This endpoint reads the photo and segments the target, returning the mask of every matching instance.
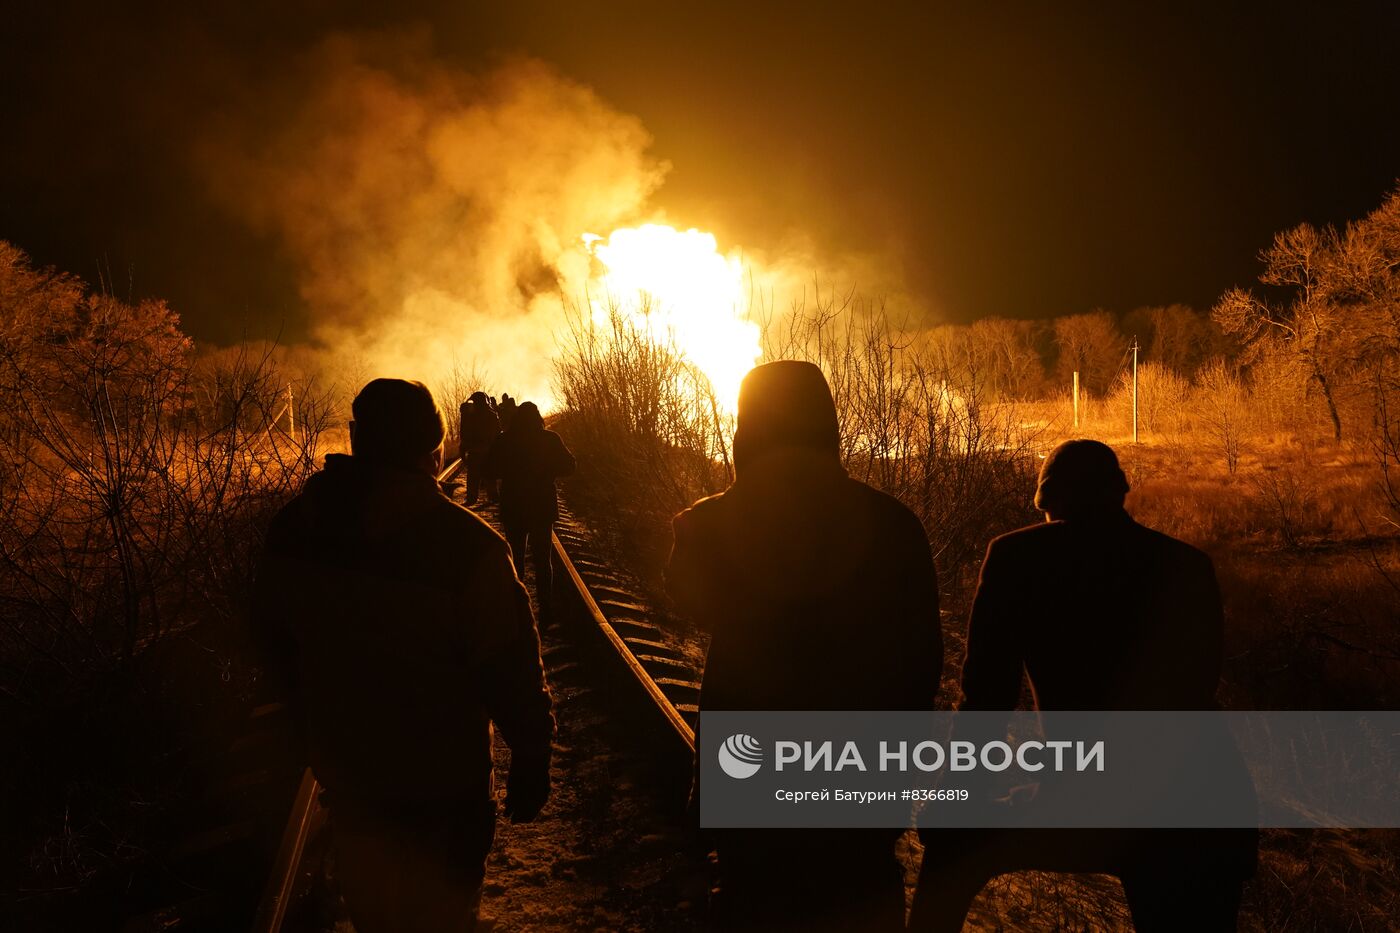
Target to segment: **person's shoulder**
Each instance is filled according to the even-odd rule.
[[[310,521],[309,516],[316,511],[312,503],[333,484],[323,468],[311,474],[303,484],[301,490],[279,508],[268,524],[264,542],[269,546],[275,546],[303,531]]]
[[[433,528],[433,538],[443,547],[461,546],[465,545],[477,550],[506,545],[504,538],[489,524],[477,514],[453,501],[444,495],[435,503],[431,513]]]
[[[877,489],[864,482],[852,478],[848,480],[850,487],[861,500],[863,505],[879,518],[883,523],[910,531],[917,529],[923,535],[923,525],[916,513],[895,496]]]
[[[722,492],[700,498],[675,516],[675,520],[700,520],[721,515],[726,507],[727,492]]]
[[[989,545],[988,553],[1004,557],[1057,549],[1066,545],[1071,530],[1065,522],[1054,521],[1052,522],[1040,522],[1004,533],[992,539]]]
[[[453,528],[462,533],[491,540],[504,540],[493,527],[476,513],[444,496],[438,507],[444,521],[452,523]]]
[[[1193,567],[1199,569],[1213,569],[1213,560],[1205,551],[1182,540],[1165,533],[1134,522],[1135,532],[1147,546],[1167,559],[1179,565]]]
[[[694,531],[713,526],[722,521],[727,512],[727,493],[723,492],[699,499],[673,517],[673,527],[679,531]]]
[[[1033,542],[1052,541],[1057,541],[1069,533],[1069,525],[1062,521],[1041,521],[1006,532],[996,537],[993,541],[1005,541],[1013,544]]]
[[[299,493],[280,507],[268,523],[264,539],[265,546],[275,548],[281,545],[300,526],[304,505],[304,493]]]

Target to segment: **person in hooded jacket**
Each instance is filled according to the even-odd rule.
[[[831,392],[819,367],[802,361],[777,361],[753,369],[742,382],[734,444],[735,480],[725,493],[701,500],[673,520],[674,545],[666,578],[677,607],[712,634],[699,701],[702,710],[931,710],[943,663],[937,579],[928,539],[919,519],[900,502],[848,476],[841,463],[837,416]],[[733,929],[896,930],[904,925],[904,888],[894,846],[904,830],[717,830],[715,837],[722,892],[714,907],[720,926]]]
[[[477,503],[481,488],[485,486],[488,501],[496,501],[495,479],[488,472],[490,452],[501,430],[497,412],[484,392],[474,392],[460,407],[459,438],[459,454],[464,460],[467,476],[465,503],[469,507]]]
[[[1027,679],[1048,740],[1057,737],[1057,711],[1207,711],[1217,709],[1215,697],[1223,661],[1223,607],[1212,561],[1197,548],[1136,523],[1124,509],[1128,483],[1112,449],[1096,440],[1070,440],[1049,453],[1040,474],[1034,505],[1046,513],[1046,522],[1000,536],[987,549],[971,613],[962,678],[963,710],[1008,711],[1017,708]],[[920,829],[926,853],[910,919],[910,930],[949,933],[961,930],[968,908],[983,884],[998,873],[1027,870],[1111,873],[1120,876],[1137,931],[1234,931],[1243,884],[1255,869],[1258,833],[1255,829],[1032,828]],[[1147,746],[1145,753],[1130,753],[1123,742],[1114,745],[1114,766],[1101,778],[1045,779],[1023,813],[1077,803],[1080,813],[1139,797],[1154,806],[1170,800],[1184,813],[1225,810],[1255,818],[1254,787],[1228,731],[1190,717],[1154,721],[1153,734],[1118,736]]]
[[[257,579],[255,620],[268,652],[269,668],[283,676],[291,708],[304,729],[309,764],[320,784],[335,832],[337,873],[358,933],[472,929],[496,819],[492,749],[493,723],[512,750],[503,812],[515,822],[530,822],[547,801],[554,724],[535,622],[503,539],[475,515],[446,498],[436,481],[444,432],[442,416],[422,383],[376,378],[354,400],[350,455],[333,455],[271,522]]]
[[[553,615],[552,577],[552,525],[558,519],[557,478],[573,474],[576,466],[575,458],[555,432],[546,429],[538,407],[532,402],[524,402],[516,408],[507,431],[503,432],[492,450],[489,470],[499,481],[500,518],[517,567],[523,579],[527,545],[532,559],[542,624],[548,625]]]

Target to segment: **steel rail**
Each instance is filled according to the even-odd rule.
[[[688,762],[695,753],[695,732],[605,616],[567,552],[556,532],[552,537],[554,557],[567,574],[572,584],[571,588],[589,622],[617,662],[619,673],[631,691],[646,699],[659,715],[671,748],[667,751]]]

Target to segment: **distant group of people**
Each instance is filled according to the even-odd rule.
[[[472,929],[495,820],[489,735],[494,722],[512,751],[503,812],[514,821],[532,820],[548,800],[552,717],[534,618],[521,579],[526,544],[532,548],[543,610],[548,602],[549,525],[557,518],[554,479],[573,471],[575,461],[532,404],[475,394],[461,408],[461,449],[468,468],[467,501],[498,497],[506,541],[433,483],[445,431],[441,413],[422,384],[379,378],[354,400],[351,456],[335,455],[273,522],[259,581],[259,620],[308,731],[309,762],[323,785],[337,833],[339,873],[357,931]],[[841,463],[836,410],[824,375],[812,364],[784,360],[757,367],[743,380],[733,447],[735,480],[725,493],[702,500],[676,518],[668,584],[678,607],[713,634],[700,694],[702,710],[924,710],[934,708],[944,662],[938,581],[927,533],[908,507],[849,476]],[[1112,450],[1093,440],[1061,444],[1044,461],[1034,501],[1048,521],[995,539],[987,552],[968,625],[962,709],[1012,711],[1027,684],[1040,710],[1212,710],[1222,662],[1222,605],[1210,559],[1192,547],[1135,523],[1122,506],[1129,486]],[[908,927],[928,931],[958,931],[979,888],[996,873],[1024,869],[1111,872],[1122,879],[1136,927],[1142,931],[1234,930],[1243,882],[1253,873],[1257,840],[1254,830],[925,830],[923,867]],[[722,883],[712,914],[721,929],[898,930],[906,926],[902,872],[894,850],[903,830],[718,830],[714,837]]]
[[[479,390],[460,405],[459,452],[467,471],[466,506],[476,506],[484,489],[488,502],[498,503],[502,527],[516,565],[523,577],[527,549],[533,566],[542,626],[550,624],[554,611],[552,583],[552,528],[559,515],[555,480],[574,473],[576,461],[557,433],[547,429],[537,405],[529,401],[519,404],[507,393],[499,401]]]

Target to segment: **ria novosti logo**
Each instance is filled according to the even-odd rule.
[[[745,779],[754,775],[761,767],[763,756],[763,749],[761,743],[751,735],[739,733],[732,735],[722,743],[718,751],[718,761],[725,774],[734,779]]]

